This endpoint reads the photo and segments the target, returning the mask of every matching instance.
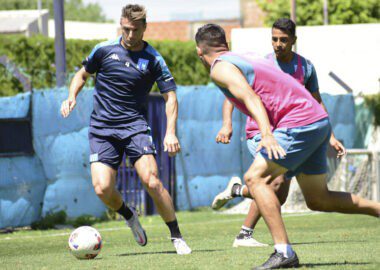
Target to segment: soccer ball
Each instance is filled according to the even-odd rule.
[[[81,259],[93,259],[98,255],[101,250],[102,246],[102,239],[100,233],[95,229],[89,226],[81,226],[74,230],[71,234],[68,242],[71,252],[76,258]]]

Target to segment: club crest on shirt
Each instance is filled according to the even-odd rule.
[[[139,58],[138,61],[137,66],[139,70],[144,71],[147,69],[149,62],[149,60],[141,58]]]

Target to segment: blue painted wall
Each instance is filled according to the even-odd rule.
[[[215,144],[215,137],[222,124],[222,108],[224,97],[215,87],[205,87],[197,87],[181,88],[178,92],[179,107],[178,134],[181,145],[182,152],[176,159],[177,191],[177,207],[182,210],[202,206],[210,205],[215,195],[224,190],[231,176],[237,175],[242,177],[252,161],[246,146],[244,127],[247,118],[235,109],[233,115],[233,127],[234,131],[231,143],[227,145]],[[355,112],[354,99],[352,95],[344,95],[334,96],[323,94],[322,98],[330,116],[335,136],[344,143],[347,148],[354,148],[356,130],[355,125]]]
[[[86,89],[78,96],[78,106],[68,119],[63,119],[59,113],[61,102],[67,97],[67,89],[56,90],[38,91],[9,98],[0,98],[0,118],[22,118],[26,116],[29,109],[30,99],[32,99],[32,130],[35,155],[26,157],[16,157],[0,158],[0,228],[11,226],[22,226],[27,225],[49,212],[65,210],[69,217],[74,217],[84,214],[91,214],[99,217],[105,210],[104,206],[94,193],[91,181],[88,158],[89,154],[87,135],[89,116],[92,109],[92,90]]]
[[[91,182],[88,158],[89,150],[87,136],[89,117],[92,110],[92,90],[88,89],[82,91],[77,100],[77,106],[68,119],[63,119],[59,113],[61,102],[67,97],[67,89],[53,89],[46,91],[36,91],[32,94],[21,94],[14,97],[0,98],[0,118],[24,118],[29,110],[29,104],[32,103],[32,117],[34,156],[8,157],[0,157],[0,228],[28,225],[50,211],[65,210],[70,217],[88,214],[99,216],[105,211],[104,206],[94,193]],[[182,210],[192,207],[208,206],[215,195],[223,189],[231,176],[242,175],[252,161],[246,147],[244,129],[245,117],[235,110],[233,116],[234,135],[229,145],[215,144],[215,137],[221,126],[221,113],[224,97],[214,86],[178,87],[179,108],[178,134],[183,152],[176,158],[177,183],[176,188],[177,207]],[[333,96],[323,95],[323,99],[330,113],[336,136],[345,142],[346,147],[353,148],[355,139],[355,111],[353,97],[349,95],[341,96]]]

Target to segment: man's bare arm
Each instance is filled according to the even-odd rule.
[[[223,116],[223,122],[222,127],[219,131],[216,137],[216,142],[219,143],[227,144],[229,143],[232,136],[233,131],[232,126],[232,115],[234,107],[232,103],[228,101],[227,97],[224,101],[223,106],[222,112]]]
[[[76,98],[80,91],[81,91],[87,80],[91,75],[91,74],[85,71],[84,67],[82,67],[74,76],[71,82],[69,89],[69,94],[68,98],[64,101],[62,103],[61,108],[61,112],[62,116],[66,118],[74,108],[76,104]]]
[[[180,149],[180,145],[177,137],[176,136],[176,124],[178,113],[178,104],[177,100],[176,93],[175,91],[170,91],[168,92],[163,94],[163,96],[165,100],[165,107],[167,119],[167,125],[166,134],[164,140],[164,151],[168,151],[170,157],[171,156],[175,156],[178,151],[179,153]]]
[[[221,87],[229,90],[234,97],[244,104],[251,116],[257,123],[261,133],[262,139],[258,148],[258,152],[263,146],[267,150],[269,159],[273,156],[277,159],[281,156],[285,156],[286,154],[282,147],[277,142],[272,134],[269,119],[265,108],[260,98],[252,89],[246,80],[246,79],[237,67],[227,62],[223,61],[216,63],[211,73],[211,77],[215,83]]]

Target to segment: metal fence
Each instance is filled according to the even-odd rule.
[[[170,158],[167,153],[163,151],[163,141],[166,130],[166,123],[165,106],[164,101],[161,95],[153,93],[149,97],[146,117],[151,128],[153,140],[157,150],[156,159],[160,178],[164,186],[168,191],[172,197],[175,206],[175,169],[174,158]],[[124,200],[127,204],[136,208],[141,213],[147,215],[157,214],[153,201],[145,190],[136,172],[128,158],[129,157],[124,156],[122,164],[119,168],[117,179],[117,188],[121,193]]]

